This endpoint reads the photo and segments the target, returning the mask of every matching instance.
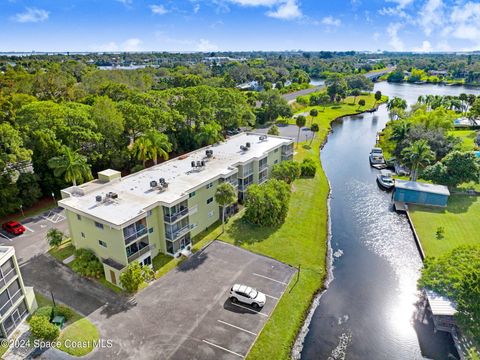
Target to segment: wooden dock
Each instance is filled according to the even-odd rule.
[[[408,207],[404,202],[394,201],[394,207],[396,211],[405,212],[408,210]]]

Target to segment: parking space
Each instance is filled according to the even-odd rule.
[[[210,310],[194,330],[194,335],[188,338],[171,357],[171,359],[225,359],[244,358],[273,311],[277,303],[283,294],[295,270],[274,260],[259,256],[234,247],[228,251],[238,252],[237,256],[244,266],[239,265],[234,279],[226,277],[221,296],[219,300]],[[243,303],[233,303],[228,296],[231,286],[235,283],[244,284],[254,288],[268,296],[264,308],[258,309]],[[223,251],[232,246],[221,243],[215,243],[213,251],[209,252],[209,257],[218,252],[216,256],[224,256]],[[228,262],[235,267],[236,261]],[[224,271],[223,267],[218,271]]]
[[[42,254],[48,250],[48,245],[45,239],[46,234],[49,229],[55,227],[68,235],[68,225],[62,208],[57,208],[38,215],[30,217],[20,221],[26,230],[23,234],[16,236],[0,229],[0,244],[5,245],[14,246],[15,248],[17,257],[20,263],[22,263],[34,256]]]
[[[114,347],[110,349],[98,349],[92,358],[113,359],[203,359],[237,359],[245,357],[256,338],[268,320],[296,270],[289,266],[274,260],[216,240],[201,252],[197,253],[135,296],[135,304],[127,309],[118,309],[107,305],[89,316],[99,327],[103,338],[112,339]],[[233,304],[229,298],[230,289],[236,283],[241,283],[252,287],[268,295],[265,306],[259,310],[241,303]],[[124,329],[128,323],[128,332]]]

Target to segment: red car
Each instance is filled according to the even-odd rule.
[[[25,228],[25,227],[18,222],[16,221],[10,221],[3,224],[2,225],[2,229],[14,235],[20,235],[24,233],[26,229]]]

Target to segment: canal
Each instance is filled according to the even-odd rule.
[[[405,216],[395,213],[390,204],[390,194],[379,189],[376,183],[377,171],[369,166],[368,155],[375,142],[376,135],[385,125],[388,120],[386,106],[382,105],[376,113],[348,117],[334,123],[326,145],[321,154],[322,163],[331,185],[331,241],[333,278],[327,289],[320,297],[311,319],[301,354],[301,359],[391,359],[428,359],[442,360],[453,359],[456,354],[450,335],[443,333],[434,334],[430,325],[418,319],[416,307],[419,296],[416,286],[422,264],[412,233]],[[384,82],[375,85],[375,89],[390,97],[400,96],[412,105],[421,94],[457,95],[463,92],[480,94],[480,90],[455,87],[428,85],[392,84]]]

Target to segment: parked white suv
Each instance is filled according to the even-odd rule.
[[[230,298],[233,303],[240,302],[245,303],[251,305],[256,308],[264,307],[266,300],[266,295],[248,286],[239,284],[235,284],[230,291]]]

